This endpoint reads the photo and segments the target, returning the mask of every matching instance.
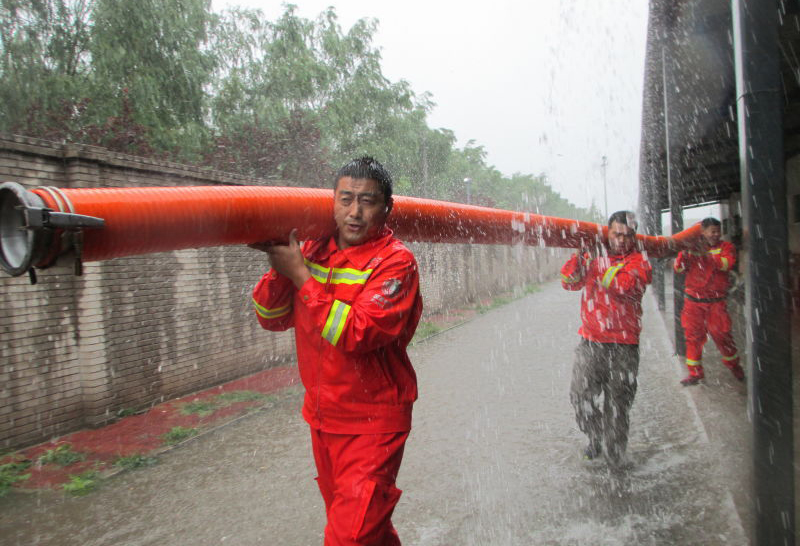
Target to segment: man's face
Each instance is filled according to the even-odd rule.
[[[378,184],[375,180],[367,179],[356,179],[346,176],[339,179],[334,194],[334,217],[338,228],[337,243],[340,249],[362,244],[378,234],[384,225],[389,212],[389,206],[386,202]]]
[[[721,238],[721,230],[720,226],[711,225],[707,227],[702,229],[702,234],[707,246],[712,247],[716,246],[719,242]]]
[[[608,236],[609,246],[612,252],[616,254],[623,254],[633,249],[635,242],[635,234],[634,230],[625,224],[618,222],[612,222],[608,230]]]

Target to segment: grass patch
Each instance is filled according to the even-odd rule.
[[[69,475],[69,481],[63,485],[63,489],[67,492],[73,495],[79,496],[87,494],[96,488],[99,484],[99,473],[94,470],[90,470],[79,475]]]
[[[523,295],[527,295],[539,292],[541,291],[541,285],[540,285],[536,283],[531,283],[533,284],[528,284],[522,287],[522,293]]]
[[[119,467],[128,470],[147,467],[157,464],[158,460],[156,457],[148,456],[140,454],[136,454],[124,457],[120,457],[113,462],[113,466]]]
[[[432,322],[424,321],[418,324],[414,337],[413,336],[412,342],[422,340],[427,338],[441,331],[442,327]]]
[[[223,406],[230,405],[236,403],[263,400],[269,398],[268,395],[255,391],[232,391],[222,393],[216,396],[216,399],[222,407]]]
[[[72,446],[68,444],[63,444],[53,449],[47,450],[44,454],[39,457],[38,462],[40,465],[51,464],[49,463],[56,464],[63,467],[85,459],[86,455],[79,452],[73,451]]]
[[[208,400],[196,400],[183,404],[181,408],[181,413],[185,415],[196,414],[203,416],[209,415],[217,409],[217,405],[210,399]]]
[[[116,413],[117,418],[122,418],[136,414],[136,410],[132,408],[120,408]]]
[[[232,391],[230,392],[224,392],[204,400],[195,400],[184,404],[181,408],[181,413],[185,415],[193,414],[197,414],[203,417],[211,414],[218,409],[240,402],[247,402],[265,400],[269,398],[268,395],[255,391]]]
[[[23,472],[29,468],[32,462],[28,461],[19,461],[0,465],[0,497],[6,495],[14,483],[30,478],[30,473],[23,474]]]
[[[188,428],[180,426],[176,426],[162,436],[163,442],[167,445],[174,445],[197,434],[197,429],[193,428]]]
[[[491,302],[486,305],[479,304],[476,309],[481,315],[487,312],[497,308],[505,305],[513,301],[512,298],[505,296],[498,296],[493,298]]]

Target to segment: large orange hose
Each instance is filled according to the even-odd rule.
[[[40,187],[32,190],[51,209],[105,219],[105,228],[83,230],[82,261],[97,261],[118,257],[189,248],[285,240],[290,229],[297,227],[299,239],[315,238],[333,233],[335,226],[332,217],[332,190],[258,186],[198,186],[192,187],[106,188],[48,190]],[[388,222],[402,241],[495,244],[523,244],[576,249],[606,239],[606,227],[588,222],[395,195],[395,205]],[[665,256],[687,246],[699,236],[699,225],[672,237],[639,236],[642,247],[654,256]]]

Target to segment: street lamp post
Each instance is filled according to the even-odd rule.
[[[606,173],[607,163],[607,156],[603,155],[601,164],[603,179],[604,196],[605,214],[606,220],[609,216],[608,212],[607,191]]]

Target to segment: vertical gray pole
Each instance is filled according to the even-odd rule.
[[[666,46],[662,46],[662,83],[663,89],[666,162],[667,181],[671,222],[671,234],[675,234],[683,230],[682,203],[681,188],[673,183],[671,156],[669,104],[669,96],[668,73],[666,65]],[[682,275],[673,275],[673,311],[675,350],[678,355],[685,357],[685,338],[680,318],[683,307],[683,301],[684,279]],[[666,259],[665,266],[669,263]]]
[[[755,518],[754,545],[793,545],[795,521],[794,496],[791,342],[788,275],[787,206],[781,96],[778,0],[732,0],[732,5],[742,195],[744,247],[749,254],[746,281],[746,304],[747,334],[751,366],[749,373],[749,410],[752,416],[753,438],[754,514]]]
[[[606,178],[607,162],[607,156],[603,155],[601,164],[603,179],[604,196],[605,210],[605,215],[606,221],[609,217],[608,209],[607,192],[607,182]]]

